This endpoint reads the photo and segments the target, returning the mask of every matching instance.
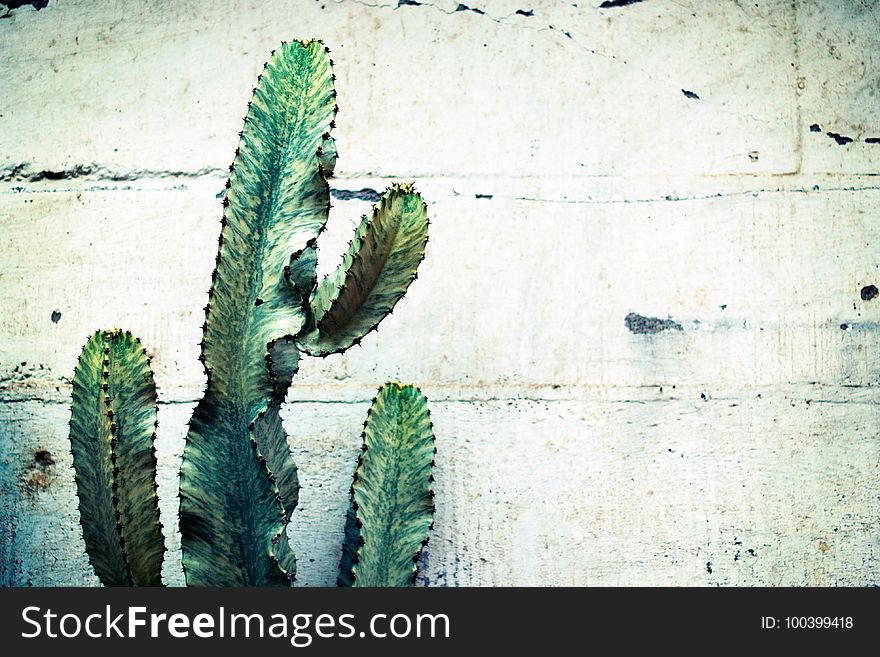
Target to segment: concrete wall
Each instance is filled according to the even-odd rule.
[[[880,284],[880,2],[646,0],[612,8],[605,3],[492,0],[418,2],[335,0],[140,3],[45,0],[0,12],[0,582],[14,585],[96,584],[84,555],[66,437],[70,377],[84,337],[97,327],[128,327],[150,345],[160,389],[160,489],[165,527],[175,526],[176,478],[189,412],[202,387],[197,345],[219,228],[219,195],[255,75],[276,43],[295,37],[321,36],[333,50],[339,92],[337,198],[320,266],[334,267],[344,236],[369,203],[341,192],[382,189],[393,180],[414,179],[430,204],[433,234],[419,280],[380,331],[348,355],[306,362],[286,406],[286,420],[304,486],[289,532],[300,559],[299,585],[332,584],[360,425],[375,387],[391,376],[418,383],[431,399],[437,437],[437,522],[423,567],[429,585],[656,584],[699,585],[868,585],[880,579],[880,348],[880,298],[872,299],[870,285]],[[180,584],[179,535],[168,535],[167,582]]]

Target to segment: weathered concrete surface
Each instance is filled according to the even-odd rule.
[[[428,584],[877,584],[880,570],[880,447],[878,399],[880,298],[862,299],[861,289],[880,280],[880,142],[880,35],[880,4],[823,2],[710,3],[651,0],[612,10],[589,5],[487,1],[461,12],[456,1],[397,6],[396,2],[91,3],[55,0],[39,11],[23,6],[0,18],[0,446],[0,584],[96,584],[83,552],[66,439],[68,381],[84,337],[97,327],[121,325],[137,333],[152,351],[160,393],[160,495],[166,528],[176,525],[176,475],[190,409],[203,384],[196,350],[219,226],[218,197],[250,89],[268,51],[281,39],[319,34],[333,48],[340,97],[338,190],[382,190],[393,178],[415,178],[431,205],[432,233],[427,258],[407,298],[359,350],[323,361],[306,360],[285,413],[304,488],[289,531],[300,559],[299,584],[332,583],[359,428],[374,387],[391,376],[421,384],[431,400],[438,440],[437,521],[422,578]],[[351,225],[370,204],[338,191],[320,268],[331,269]],[[179,536],[168,532],[167,583],[180,583]]]

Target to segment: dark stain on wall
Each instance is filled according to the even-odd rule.
[[[827,136],[833,139],[838,145],[842,146],[847,144],[853,142],[852,138],[838,133],[830,132],[826,132]]]
[[[631,312],[624,319],[626,326],[632,333],[639,334],[654,334],[669,330],[683,331],[682,324],[676,322],[670,318],[664,319],[653,317],[647,317]]]
[[[0,0],[0,5],[7,7],[10,10],[16,9],[25,6],[29,6],[38,11],[48,6],[50,0]]]
[[[37,182],[45,180],[55,181],[73,179],[90,175],[94,170],[92,166],[78,164],[68,169],[62,170],[47,170],[35,171],[31,170],[27,164],[17,164],[13,166],[5,168],[0,172],[0,182]]]
[[[601,9],[605,9],[623,7],[642,2],[644,0],[606,0],[598,7]]]
[[[482,15],[486,13],[478,8],[472,8],[468,6],[463,4],[459,4],[455,10],[455,12],[470,11]]]
[[[25,495],[32,498],[49,488],[53,481],[55,476],[54,467],[56,462],[51,452],[44,449],[39,449],[34,452],[33,460],[26,467],[22,473],[20,480],[20,488]]]
[[[331,196],[336,199],[341,200],[361,200],[375,203],[382,199],[382,194],[374,189],[368,188],[364,188],[357,190],[331,189]]]
[[[862,288],[860,292],[861,299],[864,301],[868,301],[872,300],[878,296],[878,289],[876,285],[870,284]]]
[[[53,457],[51,452],[47,450],[37,450],[34,454],[34,463],[42,467],[46,468],[56,463]]]

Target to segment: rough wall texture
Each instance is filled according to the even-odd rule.
[[[627,4],[494,0],[376,3],[356,0],[99,2],[53,0],[0,8],[0,584],[97,584],[83,553],[67,438],[69,380],[83,340],[96,327],[124,326],[151,346],[160,393],[160,494],[166,528],[175,526],[177,472],[189,413],[203,383],[197,346],[221,216],[218,198],[253,81],[268,52],[284,38],[321,36],[334,51],[340,107],[335,210],[321,268],[332,267],[350,226],[391,179],[415,179],[431,205],[432,237],[420,277],[394,315],[359,350],[319,362],[307,360],[292,390],[285,416],[304,487],[289,532],[300,559],[299,585],[332,584],[361,421],[376,385],[392,376],[418,383],[431,398],[438,445],[436,529],[426,554],[423,581],[431,585],[574,584],[870,585],[880,580],[880,350],[873,349],[880,332],[880,219],[880,2],[646,0]],[[170,534],[165,579],[180,584],[179,535]]]

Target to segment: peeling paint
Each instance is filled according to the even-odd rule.
[[[854,141],[853,138],[830,131],[826,133],[828,137],[832,138],[837,144],[841,146],[845,145]]]
[[[331,196],[338,200],[359,200],[373,202],[377,202],[382,199],[382,194],[376,190],[371,188],[362,188],[359,190],[334,189],[331,189]]]
[[[683,331],[681,324],[669,318],[665,319],[644,316],[631,312],[625,318],[625,324],[628,330],[636,334],[654,334],[669,330]]]
[[[210,176],[218,176],[225,175],[227,170],[223,168],[206,167],[201,169],[189,171],[183,170],[166,170],[144,169],[118,170],[94,163],[73,165],[65,169],[36,169],[25,163],[17,164],[0,168],[0,182],[35,182],[85,179],[97,181],[109,181],[114,182],[135,181],[147,178],[166,179],[176,179],[183,178],[192,179]]]
[[[29,6],[37,11],[47,7],[49,3],[49,0],[0,0],[0,5],[5,6],[10,11],[19,8]]]
[[[624,7],[642,2],[644,0],[605,0],[600,4],[599,8],[604,9]]]
[[[481,15],[485,15],[484,11],[478,8],[472,8],[464,4],[460,4],[456,7],[455,12],[459,12],[468,11],[476,13]]]

